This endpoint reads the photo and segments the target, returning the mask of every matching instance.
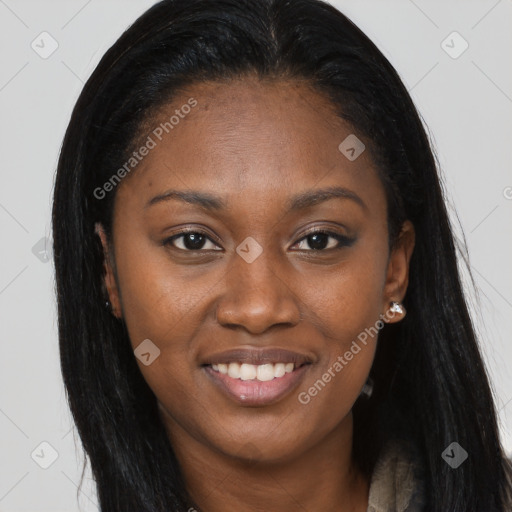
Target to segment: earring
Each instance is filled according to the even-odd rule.
[[[106,310],[107,308],[110,312],[111,308],[111,305],[109,301],[107,300],[105,303]]]
[[[396,301],[392,301],[390,305],[390,310],[391,312],[405,315],[406,312],[405,309],[401,303]]]
[[[372,378],[370,377],[369,376],[367,381],[363,387],[361,392],[359,396],[365,398],[369,398],[371,397],[373,392],[374,382]]]

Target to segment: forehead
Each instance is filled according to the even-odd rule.
[[[357,159],[351,161],[338,147],[348,137],[354,137],[354,129],[336,114],[334,105],[306,82],[247,78],[238,80],[200,83],[189,87],[160,109],[145,125],[142,138],[150,137],[154,147],[140,160],[135,171],[122,181],[117,193],[116,201],[129,201],[142,207],[155,195],[163,193],[166,189],[201,190],[234,200],[243,196],[252,200],[262,197],[283,201],[283,195],[293,195],[311,187],[340,186],[355,189],[368,196],[382,193],[382,188],[368,151],[363,151]],[[182,105],[195,105],[188,109]]]

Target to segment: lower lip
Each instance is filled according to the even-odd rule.
[[[291,392],[298,384],[311,364],[304,364],[304,365],[281,377],[277,377],[269,381],[260,381],[256,379],[244,381],[240,379],[235,379],[216,371],[210,366],[203,367],[206,373],[220,389],[228,396],[240,404],[250,406],[258,406],[269,405],[278,401]]]

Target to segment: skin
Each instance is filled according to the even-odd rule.
[[[199,103],[117,187],[112,240],[107,239],[100,223],[96,226],[105,251],[106,285],[114,315],[125,320],[133,349],[148,338],[162,351],[152,364],[145,366],[137,359],[141,372],[157,398],[164,423],[184,475],[188,491],[198,505],[209,512],[242,511],[314,511],[365,512],[368,505],[369,482],[358,472],[351,455],[353,426],[351,409],[368,377],[376,349],[376,336],[306,405],[297,401],[298,392],[307,391],[350,347],[354,339],[387,311],[391,300],[401,301],[406,293],[410,259],[414,245],[414,228],[406,221],[396,248],[389,253],[386,197],[368,149],[351,162],[337,148],[353,129],[336,115],[329,101],[304,83],[288,81],[269,82],[246,76],[242,81],[196,83],[167,106],[148,124],[148,134],[192,96]],[[209,381],[200,365],[206,356],[236,347],[271,347],[290,349],[309,355],[313,360],[299,386],[275,404],[257,407],[239,405],[224,395]],[[228,207],[214,212],[174,199],[145,207],[150,199],[170,189],[203,191],[224,199]],[[286,210],[287,201],[298,193],[333,186],[346,188],[359,196],[365,206],[346,198],[333,198],[299,210]],[[335,238],[325,238],[325,249],[315,250],[305,231],[313,227],[356,238],[352,245],[339,248]],[[186,235],[165,246],[163,242],[185,225],[207,233],[203,248],[186,251]],[[250,235],[264,250],[251,264],[237,254],[236,247]],[[396,314],[389,322],[400,321],[403,315]]]

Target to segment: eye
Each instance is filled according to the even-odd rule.
[[[352,245],[356,240],[338,233],[325,230],[314,230],[309,233],[294,245],[299,245],[298,250],[308,250],[304,245],[309,245],[311,251],[322,251],[332,249],[338,249]],[[205,250],[221,250],[211,239],[207,234],[201,231],[185,230],[170,237],[164,241],[164,245],[170,245],[176,249],[189,252]],[[212,247],[206,247],[209,242]]]
[[[178,234],[172,236],[164,241],[164,245],[169,245],[180,250],[187,251],[212,250],[223,250],[221,249],[216,249],[217,246],[206,233],[200,231],[186,230]],[[205,247],[209,242],[213,247]]]
[[[311,249],[311,250],[318,251],[333,249],[338,249],[350,246],[355,242],[355,238],[350,238],[341,234],[324,230],[315,230],[310,232],[298,242],[295,245],[299,244],[304,245],[298,250],[308,250],[303,246],[307,243]]]

